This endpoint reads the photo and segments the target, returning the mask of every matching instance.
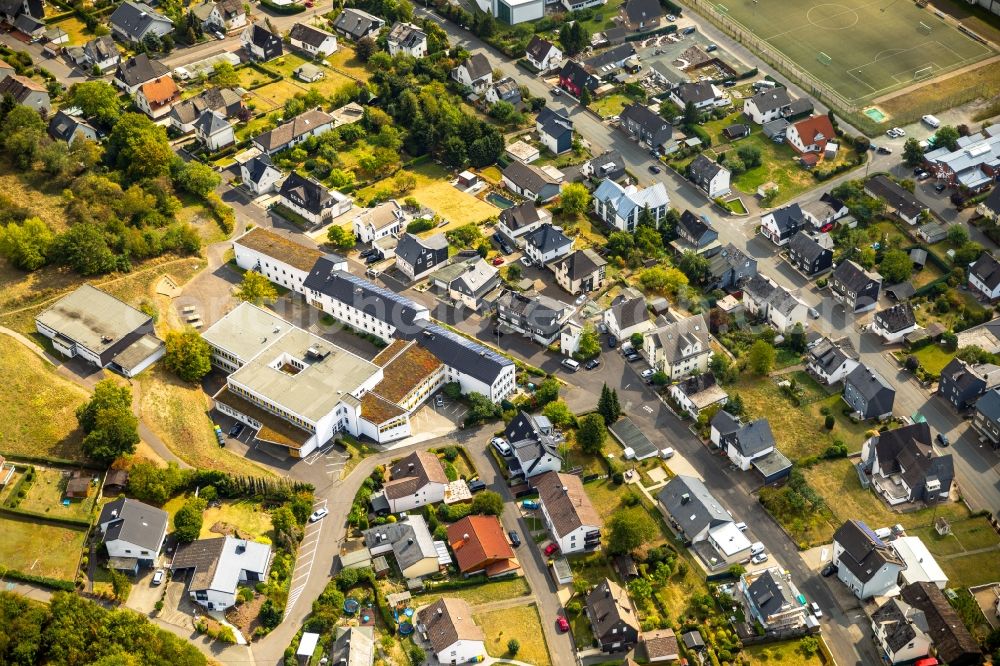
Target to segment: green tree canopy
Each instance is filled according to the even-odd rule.
[[[194,328],[188,327],[180,331],[169,331],[166,336],[166,350],[164,360],[166,367],[184,381],[191,382],[197,382],[211,370],[211,348]]]
[[[253,303],[259,305],[266,303],[274,302],[278,297],[277,289],[265,276],[252,270],[245,273],[242,281],[235,295],[239,300]]]
[[[12,265],[23,270],[32,271],[44,266],[47,262],[53,246],[55,236],[46,224],[40,218],[35,217],[24,220],[21,224],[12,221],[5,227],[0,226],[0,255],[4,256]]]
[[[577,441],[585,452],[596,455],[601,453],[607,436],[607,430],[603,416],[598,413],[591,413],[580,419],[577,434]]]
[[[914,266],[912,261],[909,256],[905,251],[898,249],[894,249],[886,252],[879,267],[879,271],[889,284],[895,284],[903,282],[909,279],[912,274]]]
[[[503,513],[503,499],[498,493],[486,490],[475,495],[472,503],[470,512],[473,514],[499,516]]]
[[[601,350],[600,341],[594,325],[587,323],[581,333],[578,348],[578,354],[581,358],[586,359],[594,358],[599,355]]]
[[[924,152],[920,145],[920,141],[914,137],[910,137],[904,142],[903,153],[903,159],[905,164],[910,167],[914,167],[922,164]]]
[[[107,142],[109,158],[130,182],[154,178],[168,174],[175,155],[171,148],[164,128],[154,123],[146,115],[135,113],[124,113],[115,124]]]
[[[174,180],[179,188],[200,198],[205,198],[218,187],[221,181],[220,175],[207,165],[194,160],[187,162],[175,162],[176,166],[174,170]]]
[[[352,232],[341,226],[334,224],[329,227],[327,235],[328,242],[335,247],[342,250],[348,250],[354,247],[356,243],[356,239]]]
[[[953,126],[944,125],[935,131],[934,138],[934,146],[939,147],[943,146],[952,151],[956,150],[958,146],[958,140],[960,137],[958,130]]]
[[[764,340],[758,340],[753,343],[747,355],[747,367],[754,373],[761,376],[767,375],[773,367],[776,359],[776,352],[773,346]]]
[[[174,517],[175,536],[180,543],[189,543],[198,539],[203,523],[203,514],[207,506],[205,500],[199,497],[190,497],[177,512]]]
[[[610,529],[608,541],[608,549],[611,554],[629,554],[654,538],[657,531],[656,525],[646,510],[640,507],[635,507],[627,509],[620,509],[613,514],[610,521]]]
[[[550,419],[551,422],[560,427],[568,427],[575,421],[575,417],[570,410],[566,403],[560,399],[547,404],[542,411],[543,415]]]
[[[93,118],[105,127],[110,128],[117,122],[121,115],[123,106],[118,90],[108,83],[102,80],[80,82],[72,85],[67,93],[65,101],[65,106],[79,108],[85,118]]]
[[[562,210],[566,213],[576,215],[586,212],[590,208],[591,194],[583,184],[579,183],[570,183],[564,187],[561,193],[561,202]]]

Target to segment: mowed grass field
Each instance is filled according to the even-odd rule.
[[[491,611],[474,615],[475,622],[483,628],[486,635],[485,648],[490,655],[496,657],[511,657],[523,662],[540,666],[549,666],[550,660],[538,611],[535,604]],[[513,638],[519,642],[520,648],[515,657],[509,654],[507,644]],[[554,617],[545,620],[555,622]]]
[[[5,379],[0,390],[3,404],[3,415],[0,419],[0,451],[11,454],[44,455],[75,460],[84,460],[79,444],[83,436],[75,416],[75,409],[90,397],[86,391],[57,374],[55,369],[22,344],[9,336],[0,334],[0,372]]]
[[[927,10],[921,9],[912,3],[887,0],[839,0],[835,3],[813,0],[791,3],[780,0],[723,0],[713,3],[714,11],[741,25],[817,78],[826,83],[848,100],[859,102],[983,59],[994,53],[992,49],[971,39]],[[821,51],[829,60],[820,58]],[[924,70],[916,79],[917,70]]]
[[[69,528],[33,520],[24,520],[6,515],[0,518],[0,531],[4,535],[0,542],[0,565],[18,571],[63,580],[73,580],[86,535],[86,530]]]

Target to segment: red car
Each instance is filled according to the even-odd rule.
[[[550,556],[559,551],[559,546],[553,542],[546,546],[543,553],[547,556]]]
[[[491,261],[492,265],[497,266],[501,266],[504,262],[504,258],[501,256],[497,256]]]
[[[556,619],[558,629],[562,632],[567,632],[571,629],[568,621],[565,617],[560,615],[561,616],[557,616],[557,621]]]

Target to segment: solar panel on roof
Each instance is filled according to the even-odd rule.
[[[885,547],[885,543],[876,535],[874,531],[869,528],[865,523],[858,521],[858,526],[877,546],[881,547]]]
[[[429,332],[434,335],[440,335],[460,344],[468,349],[476,352],[485,357],[502,364],[510,362],[507,358],[493,351],[489,348],[483,345],[471,341],[464,337],[437,325],[431,325],[425,328],[425,332]]]

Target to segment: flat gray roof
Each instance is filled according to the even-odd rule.
[[[658,452],[656,447],[640,429],[627,416],[612,425],[609,429],[614,436],[624,447],[631,448],[634,452],[637,459],[643,459],[657,454]]]
[[[136,340],[131,344],[113,357],[112,361],[124,370],[131,372],[132,369],[139,365],[159,350],[164,346],[164,342],[152,335],[146,334]]]
[[[274,404],[311,421],[316,421],[327,415],[343,400],[343,396],[357,391],[360,386],[382,370],[378,366],[343,349],[324,339],[285,323],[287,331],[279,335],[257,355],[230,376],[230,382],[264,397]],[[257,334],[266,334],[267,328]]]
[[[36,321],[78,344],[98,354],[102,353],[114,344],[150,320],[150,316],[89,284],[84,284],[39,314]]]
[[[239,305],[210,327],[201,336],[211,345],[225,350],[245,361],[254,357],[281,335],[294,326],[274,314],[247,302],[241,302]]]

